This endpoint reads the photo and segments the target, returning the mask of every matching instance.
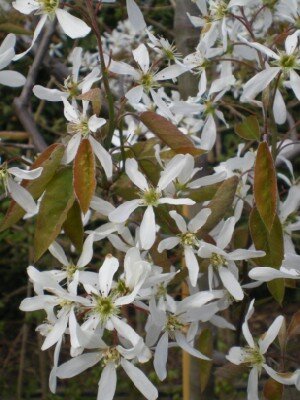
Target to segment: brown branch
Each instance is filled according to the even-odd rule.
[[[49,47],[51,37],[55,30],[56,24],[54,21],[49,26],[43,33],[38,46],[33,63],[28,72],[27,79],[20,96],[14,100],[14,105],[17,115],[19,119],[26,131],[30,133],[34,145],[37,151],[42,151],[48,146],[38,129],[34,120],[34,117],[30,105],[30,99],[32,92],[32,90],[36,80],[38,72]]]

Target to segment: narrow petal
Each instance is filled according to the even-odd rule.
[[[69,264],[69,262],[63,249],[58,243],[54,241],[49,247],[48,249],[53,256],[63,265],[67,267]]]
[[[103,369],[99,383],[98,393],[97,400],[113,400],[115,393],[116,389],[117,379],[116,368],[115,363],[111,362],[109,362]]]
[[[141,200],[137,199],[135,200],[127,201],[122,204],[114,210],[115,211],[110,212],[108,216],[110,221],[117,223],[121,223],[126,221],[136,208],[140,206],[140,201]]]
[[[66,35],[73,39],[77,38],[84,37],[91,31],[91,29],[85,22],[78,18],[72,15],[68,12],[65,10],[58,8],[55,12],[59,23]]]
[[[276,67],[273,67],[265,69],[257,74],[247,82],[244,86],[243,95],[242,93],[241,101],[249,101],[254,99],[257,95],[263,91],[276,76],[280,71],[280,68]]]
[[[161,381],[165,380],[167,376],[167,369],[166,369],[168,353],[168,334],[166,331],[161,337],[158,342],[156,346],[156,348],[154,356],[154,361],[153,363],[155,371],[158,377]]]
[[[224,267],[219,267],[218,271],[221,279],[224,286],[228,291],[234,298],[235,300],[240,301],[244,298],[244,294],[242,289],[239,283],[235,278],[233,274],[226,268]]]
[[[155,387],[145,375],[141,370],[134,366],[134,365],[123,358],[121,360],[121,365],[126,373],[132,381],[137,389],[149,400],[156,400],[158,397],[158,392],[156,388]]]
[[[258,391],[258,371],[257,367],[253,367],[250,372],[248,380],[247,391],[247,400],[259,400]]]
[[[68,361],[57,368],[57,377],[64,379],[71,378],[81,373],[87,369],[95,365],[101,360],[101,355],[98,351],[94,353],[89,353],[78,356]]]
[[[175,247],[180,243],[180,239],[177,237],[169,237],[171,238],[167,238],[161,241],[158,246],[158,252],[161,253],[166,250],[169,250]]]
[[[93,248],[94,236],[95,235],[91,234],[86,239],[83,245],[82,253],[81,254],[79,259],[77,263],[77,267],[80,268],[82,268],[86,266],[91,260],[93,256]]]
[[[146,46],[144,44],[140,44],[132,53],[135,61],[140,67],[144,73],[147,73],[149,69],[150,64],[149,53]]]
[[[210,360],[207,356],[203,355],[200,351],[197,350],[188,343],[184,334],[180,332],[176,331],[175,332],[175,339],[177,343],[182,349],[190,354],[195,357],[205,360]]]
[[[156,229],[155,216],[154,211],[152,206],[148,206],[144,214],[140,227],[140,233],[139,231],[141,245],[144,250],[148,250],[151,248],[155,241],[156,235]]]
[[[32,180],[33,180],[39,177],[41,174],[43,170],[43,168],[42,167],[36,168],[32,170],[24,170],[17,167],[10,167],[12,168],[8,168],[8,172],[13,175],[21,179]]]
[[[99,276],[98,274],[100,292],[103,296],[107,297],[111,289],[114,274],[115,274],[118,269],[119,265],[118,259],[114,257],[110,255],[111,256],[106,256],[104,263],[102,265],[99,270]]]
[[[46,350],[52,346],[60,340],[60,339],[65,332],[67,328],[68,320],[69,316],[67,311],[65,311],[60,318],[59,318],[50,332],[46,337],[46,338],[41,348],[42,350]]]
[[[137,187],[143,191],[148,190],[149,188],[147,181],[144,175],[139,171],[137,161],[133,158],[129,159],[127,159],[126,162],[125,167],[126,173],[130,179]]]
[[[211,213],[211,209],[207,208],[204,208],[194,217],[191,219],[188,225],[188,230],[191,232],[197,232],[206,222]]]
[[[235,219],[236,218],[233,217],[229,218],[225,221],[216,241],[217,248],[218,247],[222,249],[225,249],[230,242],[233,234],[235,223]]]
[[[169,212],[170,215],[175,222],[180,232],[185,233],[187,232],[187,225],[183,217],[175,211],[173,210]]]
[[[111,179],[113,171],[113,166],[112,159],[109,153],[105,150],[103,146],[91,136],[89,136],[89,140],[94,152],[100,163],[105,172],[106,175],[108,179]]]
[[[262,353],[263,354],[265,354],[268,349],[268,348],[273,341],[274,341],[277,336],[284,321],[284,317],[282,316],[278,316],[273,322],[262,339],[259,340],[259,346]]]
[[[36,97],[43,100],[54,102],[58,102],[62,101],[62,97],[68,98],[68,94],[69,93],[61,91],[57,89],[52,89],[44,87],[40,85],[35,85],[33,88],[33,92]]]
[[[9,178],[8,177],[7,186],[8,190],[13,200],[15,200],[27,213],[34,214],[38,211],[38,208],[31,194],[23,187],[16,183],[13,179]]]
[[[184,246],[185,263],[187,268],[188,268],[190,281],[192,286],[195,287],[197,283],[199,272],[199,265],[196,257],[191,246]]]
[[[26,81],[26,78],[20,73],[15,71],[5,70],[4,71],[0,71],[0,84],[5,85],[11,87],[19,87],[24,85]]]
[[[136,32],[140,32],[146,29],[146,25],[143,14],[137,5],[134,0],[126,0],[127,11],[129,20],[132,26]]]

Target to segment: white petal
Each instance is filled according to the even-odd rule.
[[[11,87],[19,87],[24,85],[26,81],[26,78],[21,74],[19,72],[7,70],[3,70],[5,71],[0,71],[0,84],[5,85]]]
[[[226,359],[228,360],[232,363],[236,365],[239,365],[243,363],[244,362],[245,354],[244,350],[240,347],[232,347],[229,351],[228,355],[226,355]]]
[[[99,382],[99,386],[97,400],[113,400],[115,393],[116,389],[117,379],[116,368],[115,363],[111,362],[109,362],[104,368],[102,372],[101,377]]]
[[[139,391],[149,400],[156,400],[158,397],[158,392],[156,388],[155,387],[145,375],[142,371],[133,365],[133,364],[122,358],[121,360],[121,364],[124,370]]]
[[[165,380],[167,376],[167,371],[166,367],[168,354],[168,334],[166,331],[161,337],[158,342],[156,346],[156,348],[154,356],[154,361],[153,363],[155,371],[158,377],[161,381]]]
[[[71,63],[73,64],[72,71],[72,78],[74,82],[77,82],[80,68],[82,60],[82,53],[83,49],[80,47],[75,47],[72,52],[70,58]]]
[[[298,42],[299,30],[297,30],[291,35],[287,36],[285,43],[285,45],[286,53],[290,55],[290,54],[294,53],[295,50],[298,44]]]
[[[156,235],[156,229],[155,216],[154,211],[152,206],[148,206],[144,214],[140,227],[140,233],[139,231],[141,245],[144,250],[148,250],[151,248],[155,241]]]
[[[119,265],[118,259],[112,256],[106,256],[104,263],[102,265],[99,270],[99,286],[101,294],[105,297],[107,297],[109,292],[110,292],[113,280],[114,275],[118,269]]]
[[[280,71],[280,67],[272,67],[266,69],[262,71],[257,74],[247,82],[244,86],[244,90],[241,99],[241,101],[246,101],[253,100],[259,93],[263,91],[276,76]]]
[[[298,74],[293,70],[291,70],[290,73],[290,85],[296,96],[299,101],[300,101],[300,78]]]
[[[63,249],[58,243],[54,241],[49,247],[48,249],[53,256],[63,265],[67,267],[69,264],[69,262]]]
[[[110,221],[117,223],[121,223],[126,221],[136,208],[140,206],[140,201],[141,200],[137,199],[135,200],[127,201],[123,203],[113,211],[109,213],[108,217],[109,217]]]
[[[83,37],[87,35],[91,30],[91,29],[85,22],[78,18],[70,14],[65,10],[58,8],[55,12],[59,23],[66,35],[73,39]]]
[[[253,367],[250,372],[248,380],[247,391],[247,400],[259,400],[258,391],[258,371],[257,367]]]
[[[167,238],[161,241],[158,246],[158,252],[162,253],[165,250],[169,250],[173,248],[179,244],[180,243],[180,239],[177,237],[169,237],[171,238]]]
[[[144,73],[147,73],[149,69],[150,64],[149,53],[145,45],[144,44],[140,44],[135,50],[132,51],[134,59],[136,62],[140,67]]]
[[[254,303],[254,299],[253,299],[250,304],[248,310],[246,314],[244,324],[243,322],[242,328],[243,334],[249,346],[253,348],[255,347],[255,344],[251,333],[249,329],[248,322],[249,318],[250,319],[254,312],[254,306],[253,308]]]
[[[274,268],[266,267],[257,267],[250,270],[249,275],[250,278],[261,282],[268,282],[275,279],[285,278],[296,279],[293,275],[286,272],[281,271]],[[300,280],[300,276],[299,274],[299,278]]]
[[[276,90],[276,93],[273,106],[273,112],[274,118],[276,123],[281,125],[285,123],[287,116],[287,111],[285,103],[283,98],[279,90]]]
[[[129,20],[132,26],[136,32],[140,32],[146,29],[146,24],[143,15],[141,11],[137,5],[134,0],[126,0],[127,11]]]
[[[58,102],[62,101],[62,97],[63,97],[67,98],[69,93],[61,91],[57,89],[52,89],[44,87],[39,85],[35,85],[33,88],[33,92],[36,97],[43,100],[55,102]]]
[[[180,333],[182,332],[175,331],[175,337],[176,341],[181,348],[193,356],[204,360],[210,360],[207,356],[203,355],[200,351],[197,350],[188,343],[184,334]]]
[[[92,147],[95,154],[103,168],[108,179],[111,179],[113,171],[113,168],[112,159],[109,153],[105,150],[103,146],[91,136],[90,135],[88,139]]]
[[[157,185],[159,190],[162,190],[166,188],[182,171],[185,165],[185,158],[183,155],[182,157],[178,157],[175,159],[179,161],[174,164],[175,163],[170,162],[167,166],[164,171],[161,172],[161,176]]]
[[[92,132],[96,132],[99,129],[104,125],[106,124],[106,120],[103,118],[99,118],[95,115],[93,115],[93,116],[89,118],[88,123],[89,130]]]
[[[271,378],[280,383],[284,385],[295,385],[297,381],[298,376],[297,372],[289,374],[281,374],[275,371],[270,367],[268,365],[264,364],[263,366],[266,371]]]
[[[229,260],[244,260],[252,258],[256,258],[263,257],[267,254],[263,251],[249,250],[240,249],[237,249],[232,252],[227,254],[228,261]]]
[[[114,327],[120,336],[126,339],[134,346],[136,346],[142,339],[134,330],[132,327],[122,320],[120,318],[113,316],[112,318],[111,316],[111,321]]]
[[[233,217],[229,217],[225,222],[218,236],[216,243],[217,246],[222,249],[225,249],[230,242],[233,234],[235,223],[235,218]]]
[[[36,168],[32,170],[24,170],[17,167],[10,167],[12,168],[8,168],[8,172],[21,179],[32,180],[33,180],[39,177],[41,174],[43,170],[43,168],[42,167]]]
[[[89,353],[78,356],[70,360],[58,367],[57,372],[57,376],[62,379],[71,378],[81,373],[87,369],[93,366],[99,362],[101,358],[101,356],[99,352],[95,353]]]
[[[191,200],[192,199],[182,198],[175,198],[177,199],[171,198],[162,198],[159,200],[159,204],[165,204],[182,205],[194,205],[195,203],[195,201]]]
[[[260,338],[258,343],[262,354],[265,354],[268,349],[268,348],[273,341],[274,341],[277,336],[282,325],[284,320],[284,316],[278,316],[273,322],[262,339],[261,340]]]
[[[77,153],[81,140],[81,134],[79,133],[77,133],[70,139],[67,145],[67,146],[64,157],[66,164],[70,163],[75,157]]]
[[[91,260],[93,256],[93,246],[94,238],[93,233],[86,238],[86,239],[83,245],[82,253],[81,254],[79,259],[77,263],[77,267],[80,268],[82,268],[86,266]]]
[[[173,64],[173,65],[167,67],[155,74],[155,80],[160,81],[171,79],[173,79],[177,77],[187,71],[187,69],[181,65],[177,64]]]
[[[185,233],[187,232],[187,226],[185,221],[183,217],[175,211],[173,210],[169,212],[170,216],[172,217],[176,224],[180,232]]]
[[[8,190],[11,196],[27,213],[34,214],[38,211],[38,208],[33,198],[29,192],[23,187],[16,183],[13,179],[9,178],[8,177],[7,186]]]
[[[221,279],[224,286],[228,291],[234,298],[235,300],[240,301],[244,298],[244,294],[242,289],[239,283],[235,278],[233,274],[226,268],[224,267],[219,267],[218,271]]]
[[[56,343],[58,342],[67,329],[68,319],[69,316],[67,311],[65,311],[60,318],[59,318],[50,332],[46,337],[46,338],[41,348],[42,350],[46,350]]]
[[[196,257],[191,247],[189,246],[184,246],[185,263],[187,268],[188,268],[190,281],[192,286],[196,286],[198,278],[199,272],[199,265]]]
[[[188,225],[188,228],[190,232],[197,232],[206,222],[211,213],[211,209],[208,208],[204,208],[194,217],[191,219]]]
[[[149,189],[149,187],[147,181],[145,177],[138,169],[138,165],[135,159],[131,158],[126,160],[125,167],[126,173],[132,182],[140,189],[144,191]]]
[[[129,90],[125,95],[126,98],[132,103],[139,103],[141,100],[143,93],[143,87],[142,85],[138,85]]]
[[[201,148],[208,151],[212,149],[215,143],[216,139],[216,134],[217,130],[216,125],[214,119],[212,115],[209,115],[203,127],[201,135]]]

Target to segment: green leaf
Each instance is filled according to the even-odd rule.
[[[73,244],[76,248],[79,253],[82,251],[84,232],[83,224],[82,223],[81,212],[80,207],[77,201],[75,200],[72,206],[68,211],[66,220],[63,225],[63,228],[66,234],[70,239]]]
[[[264,399],[267,400],[282,400],[283,394],[283,385],[280,383],[276,381],[271,378],[269,378],[266,382],[264,386],[263,391]]]
[[[245,118],[241,123],[237,124],[236,124],[234,128],[236,133],[242,138],[246,140],[254,140],[259,141],[261,136],[259,123],[256,117],[252,115]]]
[[[270,232],[268,231],[256,207],[252,209],[250,216],[250,220],[249,220],[251,236],[257,250],[262,250],[266,252],[266,256],[259,258],[255,258],[255,263],[259,265],[272,267],[278,269],[282,264],[284,256],[284,247],[282,225],[276,213],[273,225]],[[285,291],[285,283],[284,279],[276,279],[267,283],[268,288],[275,300],[281,304],[283,300]]]
[[[222,183],[216,192],[214,198],[210,202],[207,207],[211,209],[211,214],[204,225],[199,232],[200,235],[206,234],[210,232],[224,217],[227,213],[231,210],[235,195],[239,180],[237,176],[233,176]]]
[[[208,186],[202,187],[201,188],[187,191],[186,197],[191,199],[197,202],[197,203],[212,200],[221,184],[222,183],[217,183]]]
[[[26,180],[22,181],[22,186],[25,187],[35,200],[41,196],[50,180],[51,180],[56,171],[59,166],[65,150],[64,146],[60,144],[55,144],[50,146],[38,157],[34,163],[31,168],[32,169],[39,167],[43,167],[43,171],[39,178],[32,181]],[[16,202],[12,200],[0,228],[0,232],[10,227],[21,219],[26,213]]]
[[[279,217],[275,214],[274,222],[271,231],[269,232],[264,224],[260,215],[256,207],[251,211],[249,222],[250,231],[253,242],[257,250],[262,250],[266,252],[266,256],[259,258],[255,258],[255,263],[259,265],[272,267],[275,268],[279,268],[282,264],[284,256],[284,251],[283,232],[281,223]]]
[[[188,136],[184,134],[173,124],[165,118],[151,111],[147,111],[142,113],[140,117],[141,121],[145,124],[147,128],[157,136],[162,142],[168,146],[174,151],[179,154],[185,154],[189,153],[195,156],[205,153],[204,151],[195,147],[192,141]]]
[[[95,192],[96,185],[95,170],[95,157],[89,140],[85,139],[81,141],[75,158],[73,167],[74,181],[74,187],[75,193],[80,205],[81,209],[84,214],[88,211],[91,200]]]
[[[213,338],[212,333],[210,329],[205,329],[200,333],[198,344],[199,342],[199,351],[203,354],[210,358],[212,357],[213,349]],[[203,393],[209,381],[210,376],[213,363],[210,361],[199,359],[200,371],[200,383],[201,393]]]
[[[32,31],[26,29],[22,26],[14,24],[15,23],[6,22],[0,24],[0,32],[11,33],[18,35],[18,34],[23,35],[32,35]]]
[[[258,211],[269,232],[271,230],[276,212],[277,202],[277,186],[276,173],[272,157],[267,142],[262,142],[258,147],[254,171],[254,197]]]
[[[69,167],[64,167],[59,170],[48,185],[41,202],[36,224],[34,238],[34,257],[36,261],[43,255],[50,245],[60,233],[62,226],[66,219],[69,210],[74,202],[73,177],[72,169]]]

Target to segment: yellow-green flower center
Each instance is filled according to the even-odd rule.
[[[87,137],[90,133],[90,130],[88,124],[88,120],[85,116],[85,118],[82,118],[80,122],[76,123],[69,123],[68,126],[68,133],[75,134],[80,133],[83,137]]]
[[[181,239],[181,243],[182,245],[193,246],[197,244],[197,238],[195,234],[193,233],[188,232],[180,235]]]
[[[118,309],[114,304],[111,298],[107,297],[95,296],[96,304],[94,308],[94,312],[99,315],[102,322],[106,322],[111,316],[116,315],[120,312]]]
[[[141,197],[145,205],[150,206],[157,206],[158,204],[158,202],[161,196],[161,192],[158,191],[154,188],[150,188],[150,189],[146,191],[141,194]]]
[[[55,13],[55,12],[59,5],[59,0],[39,0],[39,2],[43,12],[47,14],[51,14]]]
[[[104,367],[109,363],[115,363],[116,365],[117,366],[120,360],[120,355],[119,353],[115,347],[111,347],[101,354],[103,354],[102,362],[101,360],[102,367]]]
[[[67,92],[68,92],[70,97],[73,98],[74,98],[80,95],[80,90],[78,87],[78,82],[73,81],[72,77],[68,77],[65,81],[64,83],[64,87]]]
[[[273,65],[278,66],[284,69],[292,69],[299,68],[300,66],[298,62],[297,63],[297,58],[295,54],[289,54],[283,53],[280,55],[280,59],[275,61],[272,63]]]
[[[250,364],[251,366],[255,365],[256,366],[260,366],[265,363],[265,358],[258,347],[253,348],[247,347],[245,348],[243,348],[245,354],[244,363]]]
[[[228,263],[224,256],[221,255],[216,253],[212,253],[210,260],[211,265],[214,267],[227,266],[228,264]]]
[[[157,83],[154,78],[153,74],[149,73],[144,73],[141,78],[139,82],[144,88],[147,92],[152,88],[157,86]]]
[[[223,18],[227,15],[228,11],[228,4],[224,1],[220,1],[211,5],[211,13],[213,17],[214,20],[218,20]]]
[[[176,317],[173,315],[169,315],[168,318],[166,327],[166,331],[171,334],[178,330],[180,330],[185,326],[180,322],[178,321],[177,317]]]

